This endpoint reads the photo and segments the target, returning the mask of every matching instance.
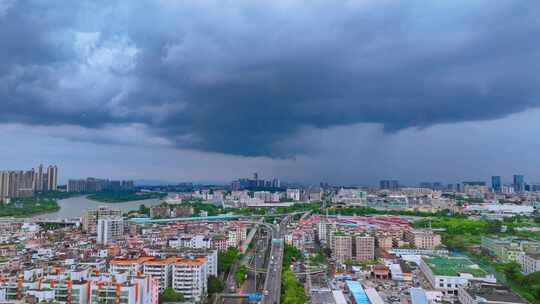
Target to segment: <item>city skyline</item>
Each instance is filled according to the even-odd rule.
[[[0,135],[10,144],[1,148],[0,167],[21,167],[25,162],[53,162],[66,169],[63,179],[85,176],[110,176],[115,179],[208,180],[226,181],[258,171],[287,179],[315,184],[322,175],[328,183],[376,184],[381,179],[394,178],[412,185],[428,178],[452,181],[518,173],[540,181],[537,134],[540,130],[539,85],[536,74],[540,44],[529,38],[540,34],[536,25],[540,12],[526,3],[508,1],[493,7],[490,1],[444,3],[364,1],[336,4],[272,1],[254,5],[249,1],[237,1],[226,6],[218,1],[162,3],[117,0],[86,6],[80,3],[39,5],[21,1],[2,1],[0,7],[0,36],[6,45],[0,52],[0,97],[4,110],[0,112]]]

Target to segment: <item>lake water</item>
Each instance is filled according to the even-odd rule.
[[[60,207],[59,211],[51,213],[35,215],[33,218],[50,219],[59,219],[80,217],[83,209],[90,208],[95,208],[99,206],[105,206],[119,209],[125,212],[138,209],[141,204],[148,206],[157,205],[161,203],[161,199],[151,199],[117,203],[104,203],[91,200],[84,196],[78,196],[65,199],[57,200]]]

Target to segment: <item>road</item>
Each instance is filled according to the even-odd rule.
[[[280,304],[281,288],[281,279],[283,259],[284,247],[283,230],[284,232],[289,222],[292,218],[293,214],[289,214],[280,223],[279,225],[274,225],[272,241],[271,242],[270,259],[268,265],[264,287],[262,303],[265,304]]]
[[[264,285],[263,304],[280,304],[281,284],[281,277],[283,258],[284,243],[282,238],[273,238],[271,244],[270,258],[267,270],[266,280]]]
[[[283,259],[284,247],[283,231],[285,231],[288,224],[295,214],[305,213],[303,211],[286,215],[279,224],[270,224],[258,221],[258,222],[242,220],[243,223],[249,223],[259,225],[267,228],[271,237],[270,246],[270,252],[266,274],[264,284],[262,304],[280,304],[281,288],[281,279]],[[247,291],[258,287],[248,283],[243,286],[246,290],[241,291]],[[238,301],[235,299],[225,300],[225,303],[232,303]],[[257,267],[259,262],[255,261],[255,270]],[[228,280],[227,285],[233,283]],[[254,259],[258,259],[256,255]]]

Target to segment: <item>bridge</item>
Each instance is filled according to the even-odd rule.
[[[284,217],[293,216],[299,214],[303,214],[306,212],[300,211],[286,214],[274,214],[258,215],[254,215],[228,214],[224,214],[212,216],[198,217],[185,217],[163,218],[153,218],[147,217],[131,218],[127,221],[138,223],[159,223],[178,222],[201,221],[218,221],[239,219],[248,219],[270,217]]]
[[[327,271],[327,269],[323,267],[319,268],[317,268],[312,270],[301,272],[295,272],[296,275],[311,275],[316,274],[323,273]],[[247,269],[252,272],[259,273],[267,273],[268,270],[263,268],[256,268],[249,266],[247,266]]]
[[[248,301],[255,303],[260,301],[262,297],[263,296],[259,293],[248,293],[244,294],[228,293],[218,293],[214,299],[213,303],[219,303],[220,298],[221,299],[227,298],[240,299],[248,299]]]

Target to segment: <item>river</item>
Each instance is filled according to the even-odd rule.
[[[34,215],[33,218],[48,219],[59,219],[80,217],[83,209],[90,208],[95,208],[99,206],[105,206],[119,209],[125,212],[138,209],[141,204],[148,206],[157,205],[163,200],[157,199],[151,199],[136,201],[113,203],[104,203],[91,200],[84,196],[77,196],[65,199],[57,200],[61,210],[50,213]]]

